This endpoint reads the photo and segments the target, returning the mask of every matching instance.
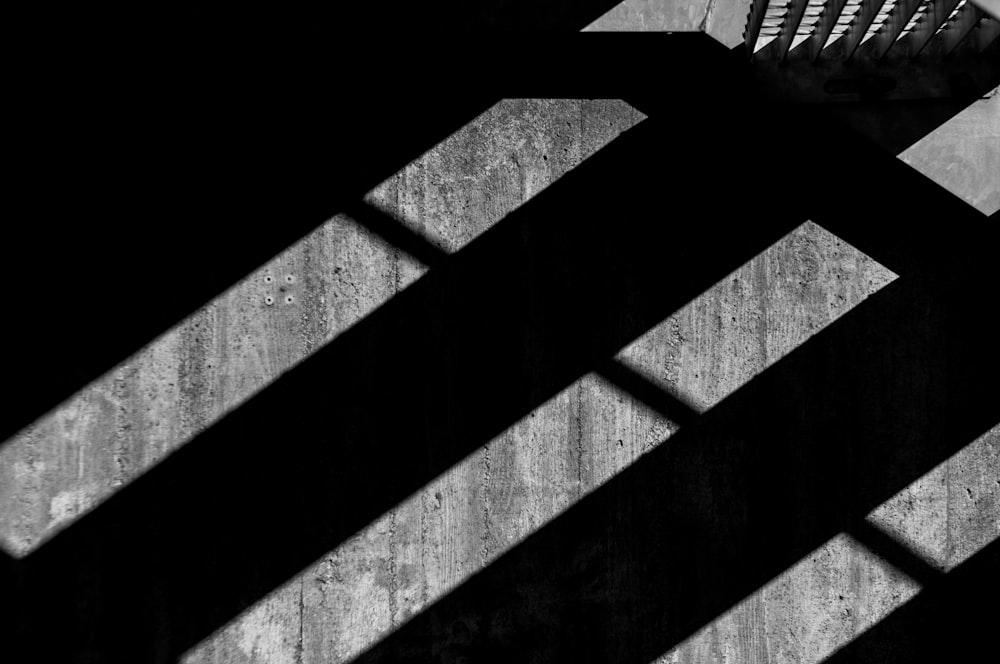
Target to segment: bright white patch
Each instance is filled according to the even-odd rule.
[[[90,485],[79,488],[60,492],[51,499],[49,509],[50,522],[49,527],[54,528],[74,519],[92,506],[95,492]]]

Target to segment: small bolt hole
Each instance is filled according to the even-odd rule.
[[[268,275],[264,277],[264,282],[268,284],[272,283],[273,279],[273,277],[269,275]]]
[[[265,299],[265,304],[269,305],[273,305],[275,299],[271,296],[266,296]]]

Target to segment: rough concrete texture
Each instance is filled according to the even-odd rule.
[[[1000,96],[997,88],[985,99],[971,106],[903,152],[900,156],[904,161],[943,187],[959,195],[988,215],[1000,208],[1000,132]]]
[[[712,0],[707,8],[703,30],[708,34],[728,47],[732,47],[743,42],[743,33],[749,11],[749,3],[742,0]]]
[[[818,662],[917,593],[918,586],[844,534],[840,534],[667,654],[659,659],[657,663],[705,662]]]
[[[686,2],[666,2],[662,0],[627,0],[616,6],[584,29],[588,31],[693,31],[702,28],[706,15],[713,0],[693,0]]]
[[[24,555],[297,363],[418,278],[426,268],[342,216],[331,220],[0,449],[0,543],[13,554]],[[598,377],[591,374],[569,387],[323,558],[184,657],[189,663],[311,663],[347,661],[670,436],[677,426]],[[804,218],[803,225],[622,351],[619,359],[706,410],[894,278],[891,272]],[[369,200],[448,251],[455,251],[643,117],[620,101],[509,100],[499,104],[371,192]],[[657,661],[668,662],[817,662],[911,597],[918,585],[846,535],[836,537]],[[874,512],[870,518],[947,570],[1000,534],[1000,429],[995,428]],[[902,158],[987,213],[1000,208],[1000,98],[981,101],[906,152]],[[653,3],[638,2],[620,8],[654,29],[696,29],[705,21],[723,33],[734,25],[705,2],[657,14]],[[627,25],[614,11],[595,25],[602,29]],[[419,377],[399,376],[418,389]]]
[[[746,0],[627,0],[619,4],[586,27],[585,31],[660,31],[681,32],[702,30],[726,46],[732,47],[741,42],[749,4]]]

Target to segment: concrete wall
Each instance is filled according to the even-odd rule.
[[[210,424],[420,277],[426,268],[343,216],[332,219],[0,449],[0,544],[15,555],[24,556]],[[304,664],[347,661],[444,594],[672,434],[677,426],[595,375],[587,375],[333,551],[186,656],[185,662]],[[805,218],[800,227],[622,351],[619,359],[706,410],[893,279],[894,274]],[[502,102],[371,192],[369,201],[454,252],[643,118],[616,100],[510,100]],[[834,539],[657,661],[672,662],[816,662],[916,594],[917,584],[844,535]],[[871,516],[947,570],[1000,534],[1000,428],[996,428]],[[1000,207],[1000,97],[981,101],[902,155],[903,159],[988,214]],[[687,3],[627,2],[593,26],[597,29],[709,29],[726,41],[742,26],[724,0]]]

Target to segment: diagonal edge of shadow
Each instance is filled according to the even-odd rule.
[[[981,282],[984,272],[980,267],[946,289],[930,293],[918,279],[899,278],[684,429],[358,658],[355,662],[414,661],[435,657],[497,662],[529,653],[540,661],[568,661],[579,658],[611,662],[650,661],[860,517],[1000,420],[1000,406],[989,395],[989,384],[1000,363],[977,313],[990,289]]]
[[[126,12],[49,13],[40,21],[21,21],[11,79],[15,136],[8,148],[17,167],[11,190],[27,200],[6,231],[8,271],[17,276],[19,325],[4,326],[0,344],[20,350],[7,356],[7,376],[19,385],[0,414],[0,441],[9,438],[336,213],[341,204],[355,199],[497,101],[499,88],[481,73],[509,68],[524,77],[543,76],[536,57],[555,36],[563,41],[616,4],[616,0],[490,2],[486,7],[450,0],[443,3],[335,4],[322,8],[133,8]],[[461,87],[438,75],[385,77],[402,62],[419,63],[432,73],[444,62]],[[353,41],[366,32],[370,42],[357,54],[343,39],[347,32]],[[70,325],[66,321],[114,321],[113,326]],[[330,66],[333,52],[349,60],[349,66]],[[510,49],[514,30],[525,49]],[[130,303],[128,315],[122,315],[121,302]],[[43,356],[48,370],[37,370]]]
[[[228,546],[233,546],[234,542],[227,542],[225,537],[236,537],[238,546],[228,552],[235,553],[244,549],[248,542],[246,535],[253,530],[251,526],[269,522],[268,517],[277,511],[273,505],[263,504],[260,498],[252,497],[248,500],[234,500],[232,496],[212,496],[222,498],[223,505],[203,505],[218,512],[230,507],[244,508],[250,510],[248,514],[239,514],[238,510],[231,512],[239,523],[234,529],[215,521],[214,525],[227,531],[215,534],[205,530],[206,524],[197,522],[200,517],[196,512],[200,502],[188,498],[180,500],[181,504],[193,509],[185,513],[184,510],[179,510],[183,516],[179,521],[176,512],[170,516],[170,511],[162,509],[164,503],[176,499],[191,487],[188,480],[193,480],[193,486],[197,489],[200,483],[212,481],[210,477],[212,471],[223,471],[223,466],[217,466],[201,474],[193,473],[191,477],[176,477],[163,480],[164,474],[158,474],[159,482],[158,486],[160,490],[166,490],[166,497],[160,498],[151,497],[148,482],[145,490],[141,489],[128,492],[133,499],[137,493],[150,501],[144,507],[154,506],[153,517],[165,515],[169,518],[164,521],[154,521],[148,524],[136,524],[136,516],[141,512],[137,509],[131,514],[129,519],[123,519],[116,523],[114,513],[110,517],[105,516],[103,521],[97,520],[98,526],[94,528],[95,518],[85,519],[80,525],[86,524],[101,535],[108,537],[98,543],[91,541],[88,546],[80,547],[81,550],[74,553],[87,553],[80,560],[74,559],[75,564],[80,564],[87,573],[84,578],[78,578],[68,585],[81,591],[80,596],[84,598],[84,605],[73,610],[79,610],[86,607],[86,601],[96,601],[100,605],[112,611],[122,611],[122,608],[114,608],[114,603],[121,601],[120,592],[126,597],[131,593],[135,593],[137,589],[122,587],[123,579],[129,579],[128,584],[140,585],[143,578],[150,578],[149,571],[139,574],[134,578],[129,578],[128,574],[121,574],[116,580],[115,575],[122,572],[118,565],[124,562],[125,569],[134,571],[136,567],[165,562],[169,565],[179,563],[170,560],[171,554],[183,554],[178,556],[183,561],[196,560],[190,557],[193,552],[189,550],[196,546],[204,547],[200,553],[216,557],[216,562],[207,564],[210,569],[214,565],[218,566],[210,570],[221,575],[219,578],[213,577],[207,578],[200,575],[199,579],[202,583],[201,590],[218,597],[236,597],[236,604],[251,602],[255,596],[259,596],[262,588],[266,588],[283,574],[287,575],[289,568],[302,565],[309,554],[303,551],[299,551],[288,554],[278,563],[277,568],[265,568],[267,562],[254,572],[259,576],[255,580],[258,586],[245,585],[240,588],[225,587],[227,570],[223,566],[228,562],[232,562],[232,558],[227,559],[220,555],[220,551],[212,550],[213,545],[222,548]],[[198,618],[205,622],[195,622],[193,628],[190,622],[185,625],[186,618],[176,614],[183,602],[178,603],[176,598],[183,598],[185,590],[198,587],[175,576],[170,577],[170,581],[180,581],[177,588],[171,587],[167,580],[167,576],[160,576],[157,583],[152,584],[149,588],[138,590],[139,594],[145,596],[145,603],[139,601],[138,605],[153,609],[154,615],[144,615],[139,621],[146,620],[150,623],[155,623],[158,619],[160,624],[153,624],[139,625],[140,629],[136,631],[135,642],[128,639],[121,639],[123,650],[106,653],[111,655],[131,652],[133,655],[144,648],[153,648],[161,657],[163,653],[176,653],[178,647],[206,629],[206,625],[220,624],[227,612],[231,610],[231,603],[224,608],[215,607],[208,609],[201,607],[194,610],[202,613]],[[654,254],[641,252],[635,253],[637,249],[626,244],[613,244],[596,249],[593,243],[600,237],[598,233],[585,239],[578,239],[577,242],[583,242],[576,249],[588,249],[583,258],[590,259],[597,257],[606,258],[618,255],[618,261],[609,272],[605,272],[600,275],[606,277],[610,275],[619,280],[617,284],[627,283],[636,287],[643,297],[652,297],[653,293],[649,286],[650,283],[659,283],[663,281],[680,286],[685,293],[692,289],[693,284],[690,275],[678,275],[677,281],[671,281],[668,274],[663,271],[651,270],[650,264],[643,265],[643,260],[650,260],[655,258]],[[74,544],[80,544],[82,538],[94,537],[94,531],[87,535],[77,534],[73,536],[72,530],[68,537],[63,537],[60,545],[51,549],[47,547],[38,553],[38,557],[32,556],[31,562],[34,567],[34,581],[45,578],[46,574],[52,574],[52,579],[45,582],[41,587],[51,589],[58,588],[58,581],[66,581],[67,570],[60,568],[57,564],[61,559],[65,564],[71,559],[67,555],[73,554]],[[281,508],[296,507],[315,513],[317,506],[311,501],[334,508],[338,503],[327,496],[319,497],[304,490],[301,485],[309,483],[301,477],[308,476],[308,471],[295,478],[277,482],[278,489],[289,489],[290,496],[280,496]],[[527,232],[530,240],[539,239],[544,240],[539,250],[547,258],[557,256],[565,260],[568,253],[573,253],[570,248],[562,246],[559,240],[567,236],[556,233],[530,237],[532,231],[527,231],[523,224],[519,232],[523,234]],[[643,302],[641,297],[638,301],[631,300],[628,304],[641,306],[625,307],[622,311],[627,312],[625,318],[626,328],[630,326],[639,327],[644,323],[643,317],[655,318],[650,312],[663,313],[664,309],[659,303],[654,307],[648,302]],[[344,530],[336,530],[335,527],[304,523],[298,521],[295,525],[303,525],[302,534],[306,534],[311,546],[320,541],[327,543],[335,542],[338,537],[342,537]],[[736,229],[733,235],[735,240],[743,239],[750,243],[765,240],[755,236],[763,230],[765,234],[777,232],[776,229],[781,228],[792,220],[783,218],[776,221],[774,226],[769,226],[765,229],[760,228],[748,229]],[[95,626],[92,622],[88,627],[98,627],[95,631],[82,634],[80,628],[70,631],[82,636],[83,649],[92,648],[89,652],[104,652],[99,649],[108,647],[107,643],[101,641],[101,631],[106,631],[108,627]],[[592,352],[596,358],[603,351],[602,345],[612,345],[610,338],[618,342],[617,335],[622,334],[622,330],[618,330],[613,333],[608,332],[610,339],[599,339],[595,342],[586,343],[571,349],[575,352],[583,351],[580,355],[587,359]],[[543,261],[532,264],[545,278],[537,280],[528,279],[528,275],[518,275],[530,283],[547,283],[565,286],[566,274],[561,274],[546,267],[541,266]],[[512,256],[519,256],[518,251],[524,249],[525,239],[516,236],[507,231],[501,252],[494,255],[508,259]],[[280,434],[281,432],[272,425],[263,426],[258,430],[253,429],[244,421],[241,429],[237,428],[235,432],[250,440],[256,437],[258,441],[268,434]],[[355,493],[371,500],[371,487],[361,487],[357,481],[350,482],[350,470],[345,470],[335,474],[334,480],[346,480],[345,485],[358,490]],[[318,465],[328,464],[335,461],[328,456],[324,456],[324,451],[319,451],[318,458],[312,457],[307,460],[293,457],[291,465],[297,470],[301,470],[300,465],[306,463],[319,463]],[[296,404],[296,408],[315,408],[323,412],[324,403],[312,397],[306,396],[301,403]],[[282,542],[269,542],[265,540],[262,544],[260,553],[266,558],[268,552],[276,552],[282,548]],[[136,554],[147,553],[153,560],[141,557],[130,561],[115,551],[117,546],[123,546],[129,553]],[[524,220],[532,214],[538,214],[538,207],[551,213],[557,211],[551,203],[547,209],[540,202],[539,206],[531,206],[530,211],[517,218]],[[453,285],[447,292],[449,296],[457,295],[461,296],[465,294],[475,292],[474,288],[468,287],[464,290]],[[27,630],[30,623],[31,610],[24,613],[27,618],[22,617],[19,626],[22,630]],[[162,551],[153,547],[143,550],[143,545],[153,543],[164,543],[173,542]],[[617,175],[601,182],[606,185],[610,183],[620,186],[626,181]],[[423,459],[431,468],[442,468],[442,458],[436,459]],[[710,160],[703,157],[700,162],[695,154],[694,161],[702,167],[702,173],[707,172]],[[526,375],[519,378],[527,378],[527,385],[537,385],[537,376],[529,370]],[[248,478],[228,481],[227,488],[245,488],[243,480]],[[338,498],[351,498],[351,492],[338,489],[326,489],[333,493],[337,493]],[[213,440],[218,448],[220,435],[210,436],[202,444],[211,448]],[[546,325],[542,325],[543,332],[554,340],[559,336],[553,332],[566,330],[548,329]],[[623,261],[621,256],[615,253],[623,249],[632,251],[625,251],[624,256],[631,260],[637,260],[640,265],[630,265],[627,260]],[[634,270],[625,281],[621,281],[622,275],[616,274],[616,270],[629,269]],[[366,344],[358,341],[359,337],[354,335],[354,350],[365,350]],[[300,440],[291,446],[287,446],[287,450],[293,451],[306,449]],[[210,544],[206,548],[204,542],[198,540],[197,534],[208,534]],[[700,237],[693,229],[684,229],[684,233],[694,240]],[[626,228],[631,231],[644,231],[648,233],[651,229],[645,229],[641,226],[630,225]],[[692,191],[696,192],[705,190],[705,183],[691,183],[695,185]],[[286,414],[290,412],[295,412],[295,408],[289,407],[284,409],[276,408],[275,412]],[[313,371],[310,375],[319,385],[322,381],[317,371]],[[168,534],[160,533],[153,534],[145,531],[150,529],[154,530],[163,527]],[[299,422],[289,426],[294,430],[306,431]],[[244,469],[239,463],[234,467],[226,470],[236,473]],[[482,259],[482,251],[478,253],[472,252],[476,259],[469,259],[470,263]],[[68,592],[64,587],[61,591],[52,593],[54,597],[58,598]],[[589,285],[597,285],[601,281],[592,277],[590,281],[582,280]],[[139,640],[150,636],[151,630],[154,638],[144,642],[142,646],[138,645]],[[636,177],[632,180],[654,184],[653,180]],[[254,513],[251,508],[256,505],[262,506],[262,513]],[[107,577],[102,578],[101,574],[95,570],[101,569],[109,571]],[[577,358],[578,366],[585,365],[588,360]],[[612,287],[604,291],[609,294],[620,292]],[[183,528],[183,518],[189,519],[187,525],[192,527],[188,529]],[[598,208],[597,212],[611,211],[616,208]],[[361,441],[366,440],[363,435],[357,435],[354,440]],[[197,498],[202,499],[211,494],[200,494],[196,492]],[[265,400],[265,405],[275,405],[275,400],[271,398],[270,402]],[[353,404],[359,403],[356,399],[348,398],[347,402]],[[386,502],[386,498],[380,498],[374,502],[381,504]],[[274,487],[267,487],[267,482],[261,482],[260,486],[274,490]],[[230,422],[228,431],[229,435],[235,433]],[[130,605],[129,612],[136,612],[136,605]],[[574,263],[569,261],[560,265],[563,268]],[[452,452],[435,452],[445,457]],[[649,139],[650,133],[642,133],[643,139]],[[574,300],[572,304],[577,305],[584,304],[584,302]],[[586,274],[575,272],[573,276],[582,277]],[[596,288],[588,293],[602,292],[600,288]],[[122,503],[118,502],[119,515],[120,517]],[[355,375],[364,375],[365,371],[357,371]],[[580,187],[577,181],[578,190],[586,191],[585,187]],[[183,540],[186,535],[192,536],[189,541]],[[349,431],[348,434],[360,434],[361,432]],[[746,249],[745,247],[734,253],[739,254]],[[466,261],[464,269],[471,269]],[[569,288],[559,292],[570,293]],[[558,363],[552,366],[550,358],[550,370],[553,366],[559,367]],[[354,367],[363,366],[354,361]],[[484,279],[485,284],[491,283],[489,279]],[[225,438],[227,434],[224,430],[221,437]],[[370,390],[373,386],[369,383],[366,387]],[[259,416],[254,423],[261,423]],[[545,200],[561,200],[556,197]],[[628,209],[628,205],[622,205],[622,209]],[[490,266],[495,268],[499,260]],[[532,339],[532,343],[538,343],[538,339]],[[169,540],[168,537],[175,537],[176,541]],[[629,203],[634,207],[637,204],[633,201]],[[71,579],[75,572],[69,571]],[[554,376],[559,372],[554,372],[548,379]],[[415,415],[421,411],[413,409]],[[254,486],[251,476],[250,487]],[[528,407],[523,402],[520,407]],[[421,418],[417,416],[413,421],[417,421]],[[273,465],[269,465],[269,470],[273,470]],[[557,310],[565,312],[564,307]],[[221,454],[217,448],[214,453]],[[563,226],[559,226],[560,231],[564,230]],[[677,236],[675,231],[670,237]],[[170,494],[169,489],[173,489],[174,493]],[[565,362],[567,358],[563,357],[561,361]],[[248,571],[252,568],[245,568],[244,572]],[[702,278],[707,273],[701,272]],[[253,449],[244,451],[252,453]],[[191,460],[190,455],[184,458]],[[548,324],[552,324],[552,320],[548,320]],[[349,500],[342,504],[350,504]],[[679,230],[672,227],[671,231]],[[133,542],[134,538],[141,541]],[[636,149],[634,143],[631,149]],[[770,238],[765,245],[770,244]],[[378,348],[378,343],[372,346]],[[291,406],[291,401],[285,404]],[[379,451],[384,455],[384,449]],[[683,267],[690,268],[690,264]],[[455,366],[448,369],[455,370]],[[265,463],[263,460],[256,463]],[[320,551],[311,551],[318,554]],[[594,209],[587,212],[593,213]],[[662,239],[667,239],[665,234]],[[531,298],[526,298],[529,303]],[[430,319],[431,323],[437,322]],[[266,476],[261,475],[261,480]],[[196,557],[199,552],[194,552]],[[182,564],[179,569],[184,569]],[[320,434],[317,438],[323,438]],[[409,482],[406,486],[412,486]],[[314,492],[321,489],[313,489]],[[107,509],[103,513],[107,515]],[[720,264],[725,261],[719,260]],[[202,574],[208,573],[203,570]],[[174,598],[170,596],[175,593]],[[156,615],[157,610],[160,614]],[[523,292],[519,294],[524,296]],[[370,458],[375,461],[374,457]]]
[[[41,641],[70,660],[97,657],[105,661],[168,660],[190,647],[351,534],[584,373],[800,223],[791,213],[774,217],[765,226],[740,226],[730,230],[734,243],[711,253],[710,260],[662,262],[659,249],[674,245],[705,246],[714,235],[710,227],[667,213],[663,200],[664,182],[683,196],[710,197],[714,161],[699,135],[671,143],[672,158],[686,157],[689,173],[678,178],[654,146],[666,144],[670,119],[701,125],[722,120],[713,90],[719,76],[688,91],[692,102],[655,125],[642,122],[328,346],[28,557],[23,563],[27,580],[15,629],[26,634],[60,625],[66,639]],[[715,138],[717,148],[739,137],[726,133]],[[732,201],[725,219],[739,214]]]
[[[1000,614],[989,593],[1000,584],[1000,540],[995,540],[967,560],[929,585],[914,598],[825,660],[829,664],[856,664],[927,661],[983,661],[995,646],[995,630]]]

